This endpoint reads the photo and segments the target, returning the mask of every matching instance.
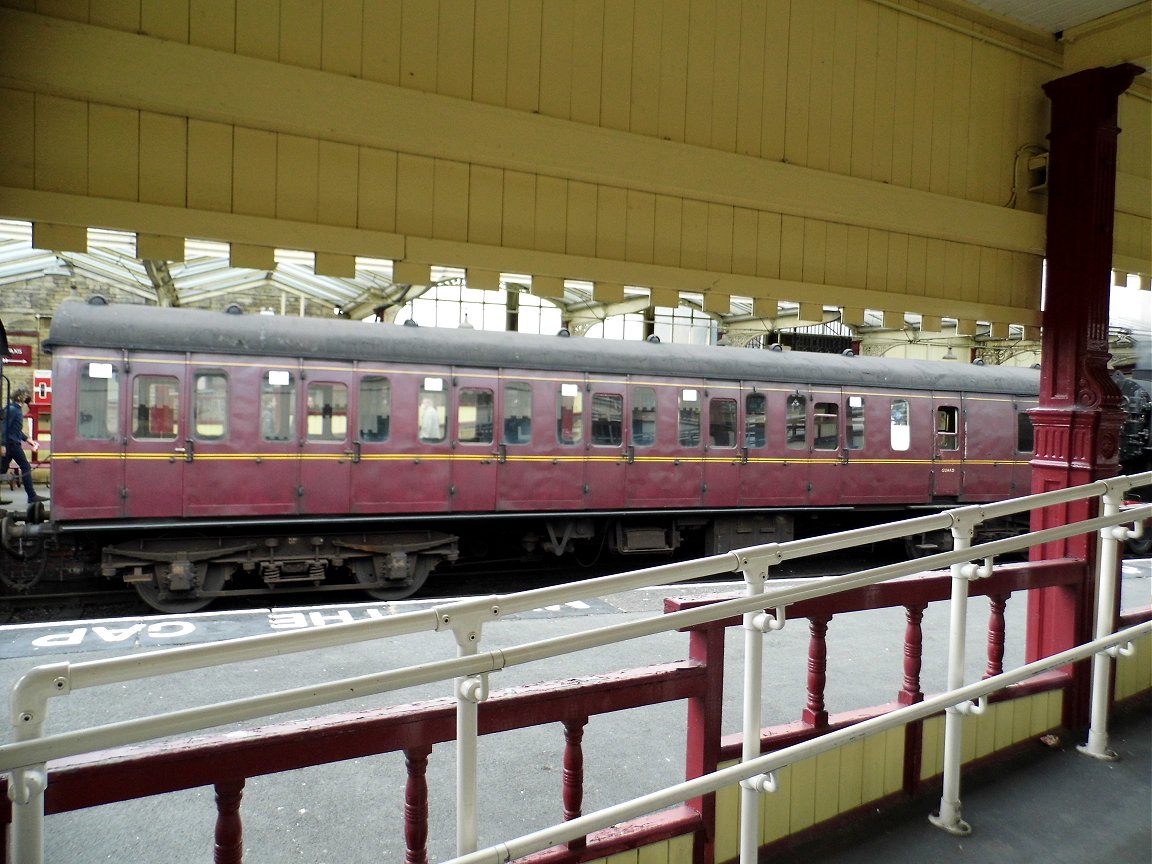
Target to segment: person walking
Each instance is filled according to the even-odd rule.
[[[30,440],[24,430],[24,406],[30,406],[32,393],[25,387],[18,387],[11,393],[11,400],[5,408],[3,418],[3,440],[5,452],[0,461],[0,476],[6,475],[12,460],[20,467],[22,480],[29,504],[46,500],[35,492],[32,477],[32,469],[23,449],[23,443]],[[30,441],[30,447],[35,452],[39,446],[37,442]]]

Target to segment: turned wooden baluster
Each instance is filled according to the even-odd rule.
[[[905,607],[906,617],[906,627],[904,641],[903,686],[898,696],[898,702],[903,705],[916,704],[923,700],[924,695],[921,689],[921,675],[923,644],[922,622],[925,605],[909,605]]]
[[[244,851],[243,846],[243,827],[239,811],[245,783],[244,777],[216,783],[214,787],[217,812],[215,831],[214,864],[242,864]]]
[[[422,746],[404,750],[407,775],[405,790],[404,817],[404,831],[406,847],[405,864],[428,864],[427,842],[428,838],[428,790],[426,772],[432,746]]]
[[[582,741],[588,717],[564,721],[565,743],[563,762],[563,786],[562,795],[565,822],[582,816],[582,809],[584,778],[584,760],[582,748]],[[583,849],[586,845],[586,838],[580,837],[569,841],[568,849]]]
[[[987,667],[983,677],[987,678],[1003,673],[1003,661],[1005,650],[1005,638],[1006,634],[1005,613],[1006,604],[1010,596],[1009,594],[989,595],[990,609],[987,652],[988,658]]]
[[[827,646],[826,639],[827,629],[831,616],[814,616],[809,619],[810,636],[807,681],[807,702],[801,717],[805,723],[815,726],[826,726],[828,722],[828,714],[825,707],[824,695],[826,683],[827,657]]]

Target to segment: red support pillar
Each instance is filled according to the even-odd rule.
[[[1128,63],[1114,67],[1089,69],[1050,82],[1042,87],[1051,101],[1051,130],[1049,137],[1046,300],[1043,321],[1042,364],[1039,407],[1030,412],[1036,432],[1032,490],[1037,493],[1091,482],[1117,473],[1119,433],[1122,424],[1121,395],[1108,373],[1108,333],[1115,193],[1118,99],[1141,69]],[[1027,661],[1051,655],[1091,637],[1093,609],[1079,598],[1092,596],[1090,590],[1053,588],[1031,593],[1028,612]],[[1071,557],[1092,563],[1097,543],[1095,537],[1083,536],[1033,549],[1034,558]],[[1032,515],[1033,531],[1094,515],[1091,501],[1040,510]],[[1065,705],[1065,723],[1074,727],[1087,723],[1087,670],[1078,670]]]
[[[807,670],[807,697],[806,704],[802,712],[803,723],[817,727],[828,726],[828,714],[825,703],[825,691],[827,676],[827,630],[831,616],[812,616],[809,620],[810,637]]]
[[[404,750],[407,775],[404,805],[405,864],[428,864],[428,852],[427,848],[429,820],[427,774],[428,761],[432,750],[430,745],[411,747]]]
[[[565,747],[563,759],[563,770],[562,797],[565,822],[581,817],[584,791],[584,760],[582,746],[584,730],[589,718],[584,717],[576,719],[564,721]],[[570,840],[567,847],[572,850],[579,850],[585,848],[587,844],[586,836]]]
[[[243,864],[243,828],[240,813],[240,808],[245,782],[243,778],[221,781],[215,784],[215,799],[217,810],[217,816],[214,835],[214,864]]]

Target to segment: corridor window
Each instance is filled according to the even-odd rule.
[[[737,403],[735,399],[720,398],[710,400],[709,409],[709,436],[711,446],[719,448],[734,448],[737,443],[736,439],[737,419]]]
[[[168,440],[176,438],[178,433],[177,426],[179,418],[179,381],[176,377],[164,376],[140,375],[135,378],[133,389],[133,420],[132,435],[137,439],[151,439]]]
[[[504,389],[504,444],[531,444],[532,430],[532,390],[529,384],[521,382],[509,382]]]
[[[865,447],[865,415],[864,396],[849,396],[847,407],[847,450],[859,450]]]
[[[700,442],[701,411],[698,391],[694,389],[685,389],[680,391],[679,397],[678,420],[679,443],[683,446],[699,446]]]
[[[296,390],[293,373],[285,370],[270,370],[263,376],[261,388],[261,438],[266,441],[288,441],[295,437]]]
[[[786,441],[789,449],[807,449],[807,402],[806,397],[797,393],[787,398],[786,430]]]
[[[557,395],[557,437],[558,443],[568,445],[581,443],[583,436],[582,424],[583,420],[583,395],[579,385],[572,383],[562,384]]]
[[[489,444],[493,442],[494,404],[493,390],[485,389],[465,388],[460,391],[457,412],[457,434],[459,442]]]
[[[446,436],[447,414],[448,407],[444,379],[439,377],[425,377],[420,392],[419,414],[417,419],[420,441],[427,443],[438,443],[444,441]]]
[[[387,378],[376,376],[366,376],[360,380],[359,391],[359,411],[360,439],[369,442],[381,442],[387,440],[389,434],[391,405],[390,383]]]
[[[751,448],[763,447],[766,442],[766,397],[762,394],[757,393],[747,395],[745,403],[745,417],[744,446]]]
[[[907,451],[910,447],[910,418],[909,401],[901,399],[892,400],[891,407],[890,440],[890,446],[893,451]]]
[[[342,441],[346,439],[348,426],[348,404],[347,387],[343,383],[321,382],[314,382],[308,384],[307,397],[307,437],[309,441]]]
[[[223,371],[199,371],[194,375],[193,396],[193,418],[194,434],[197,440],[206,441],[224,440],[228,433],[228,380]]]
[[[954,451],[959,449],[958,422],[958,408],[951,406],[942,406],[937,409],[936,414],[937,447],[942,451]]]
[[[622,395],[597,393],[592,396],[592,418],[591,441],[592,445],[618,446],[622,443],[623,399]]]
[[[816,402],[814,406],[813,418],[814,430],[814,450],[839,450],[839,404],[834,402]]]
[[[632,395],[632,434],[631,443],[635,446],[649,446],[654,444],[656,440],[656,428],[657,408],[656,393],[654,388],[643,386],[634,388]]]
[[[79,437],[91,440],[112,440],[119,434],[119,390],[117,372],[111,363],[89,362],[82,367],[79,384],[77,415]]]

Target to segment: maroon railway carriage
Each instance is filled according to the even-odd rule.
[[[994,500],[1028,492],[1032,440],[1026,411],[1037,403],[1038,372],[1016,368],[395,326],[358,322],[72,302],[59,307],[46,347],[52,353],[54,398],[51,518],[42,532],[90,537],[100,545],[104,576],[131,583],[157,609],[187,611],[244,582],[272,589],[350,579],[381,599],[416,592],[433,568],[506,538],[524,552],[561,554],[604,545],[616,552],[671,551],[691,536],[705,553],[791,538],[799,514],[893,515],[894,510]]]

